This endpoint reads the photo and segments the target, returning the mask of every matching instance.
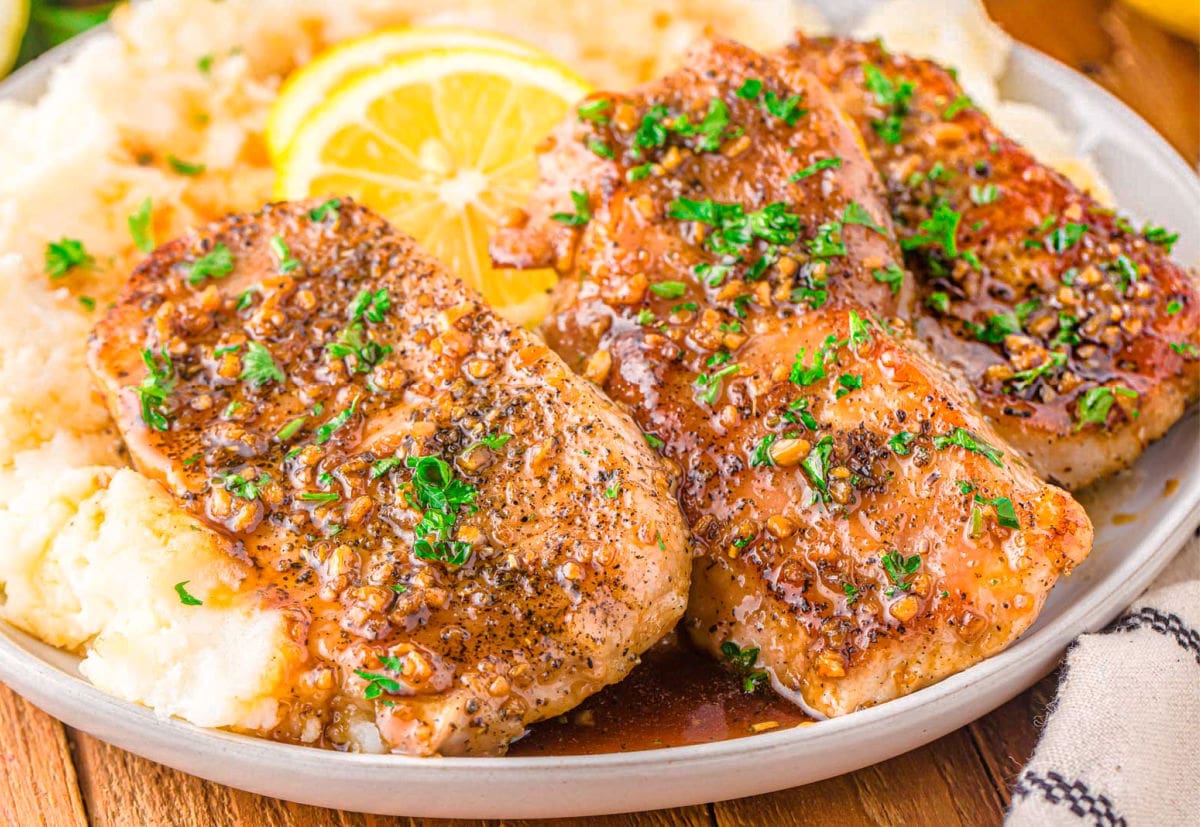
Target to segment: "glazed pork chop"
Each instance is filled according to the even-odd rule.
[[[289,681],[288,713],[272,738],[418,754],[495,754],[533,723],[562,712],[626,674],[644,650],[672,629],[683,613],[691,568],[685,529],[664,464],[646,445],[634,423],[530,334],[501,320],[408,238],[365,209],[348,201],[270,205],[257,214],[234,216],[159,248],[138,268],[116,305],[94,331],[89,360],[137,469],[163,483],[179,502],[233,539],[265,601],[288,607],[294,617],[294,642],[308,651],[303,672]]]
[[[524,226],[505,229],[493,241],[493,257],[507,266],[557,266],[562,276],[543,332],[563,359],[632,411],[652,443],[681,469],[680,499],[701,553],[695,564],[686,627],[698,643],[756,684],[768,678],[780,692],[820,714],[837,715],[902,695],[968,666],[1007,645],[1033,621],[1056,578],[1084,558],[1090,548],[1091,526],[1081,507],[1065,492],[1042,482],[981,416],[971,396],[891,317],[903,307],[907,286],[878,179],[852,128],[814,77],[731,43],[715,41],[690,54],[683,70],[633,93],[595,95],[547,142],[541,183]]]
[[[839,105],[853,117],[886,184],[892,213],[908,269],[915,275],[923,312],[916,329],[942,360],[964,371],[1000,435],[1024,454],[1040,475],[1072,488],[1080,488],[1131,463],[1150,441],[1165,433],[1200,392],[1200,301],[1193,279],[1168,257],[1176,235],[1152,226],[1139,231],[1000,132],[969,100],[950,72],[931,62],[888,53],[881,45],[840,39],[801,39],[783,57],[814,73],[831,88]]]

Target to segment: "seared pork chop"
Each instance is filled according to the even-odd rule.
[[[1057,576],[1079,562],[1090,549],[1091,526],[1081,507],[1065,492],[1042,482],[981,416],[971,396],[890,316],[903,306],[906,284],[875,173],[848,121],[812,76],[730,43],[717,41],[690,54],[683,70],[631,94],[598,94],[552,137],[541,160],[544,175],[525,226],[504,231],[493,242],[493,256],[505,265],[558,266],[562,275],[544,331],[553,349],[632,411],[654,444],[681,469],[680,499],[699,548],[686,624],[694,640],[757,682],[768,676],[779,691],[821,714],[836,715],[896,697],[957,671],[1004,647],[1032,623]]]
[[[1132,463],[1150,441],[1165,433],[1200,392],[1200,301],[1194,281],[1168,257],[1175,236],[1160,228],[1137,229],[1001,133],[969,100],[949,72],[931,62],[888,53],[877,43],[801,38],[782,55],[815,74],[832,89],[839,105],[854,118],[886,183],[892,214],[908,267],[917,279],[923,313],[917,331],[943,360],[964,370],[998,432],[1024,455],[1042,476],[1076,489]]]
[[[293,610],[295,642],[308,650],[304,672],[290,681],[289,713],[272,738],[345,747],[352,742],[415,754],[498,753],[533,722],[561,713],[626,673],[682,616],[690,576],[686,532],[665,468],[633,423],[530,334],[501,320],[408,238],[362,207],[346,202],[269,205],[257,214],[234,216],[161,247],[138,268],[117,304],[95,330],[89,360],[138,470],[163,482],[180,502],[237,541],[265,598]],[[363,734],[363,724],[373,720],[379,732]]]

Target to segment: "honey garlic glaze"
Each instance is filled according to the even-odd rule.
[[[136,467],[227,538],[229,553],[246,563],[246,588],[291,618],[292,653],[282,653],[281,718],[261,735],[330,748],[433,754],[497,754],[537,720],[558,715],[627,673],[645,649],[670,631],[683,613],[690,563],[684,526],[665,467],[630,420],[533,337],[498,318],[406,237],[357,204],[272,204],[257,214],[235,216],[158,249],[134,274],[124,294],[94,333],[90,360]]]

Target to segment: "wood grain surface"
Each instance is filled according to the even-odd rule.
[[[0,684],[0,825],[71,825],[173,827],[305,827],[481,824],[378,817],[296,805],[216,785],[136,757],[60,724]],[[637,827],[749,827],[753,825],[828,825],[921,824],[985,826],[1000,824],[1017,772],[1031,754],[1057,681],[1053,674],[991,714],[931,744],[872,767],[812,785],[763,796],[708,805],[612,817],[553,821],[554,825],[633,825]],[[1166,34],[1135,13],[1110,0],[986,0],[992,15],[1014,36],[1080,70],[1123,99],[1154,125],[1193,166],[1200,160],[1200,56],[1195,45]],[[506,822],[514,827],[537,822]]]

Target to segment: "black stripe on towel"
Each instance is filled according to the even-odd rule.
[[[1043,776],[1028,770],[1021,776],[1013,792],[1022,799],[1040,791],[1045,799],[1052,804],[1066,804],[1071,812],[1082,818],[1090,816],[1094,819],[1093,824],[1097,827],[1127,827],[1127,821],[1114,809],[1110,800],[1105,795],[1092,795],[1085,784],[1078,780],[1070,782],[1056,772],[1048,772]]]
[[[1137,611],[1125,614],[1116,620],[1106,631],[1111,632],[1123,632],[1146,628],[1174,639],[1179,645],[1193,654],[1200,665],[1200,633],[1187,627],[1179,617],[1172,613],[1164,613],[1152,607],[1143,607]]]

